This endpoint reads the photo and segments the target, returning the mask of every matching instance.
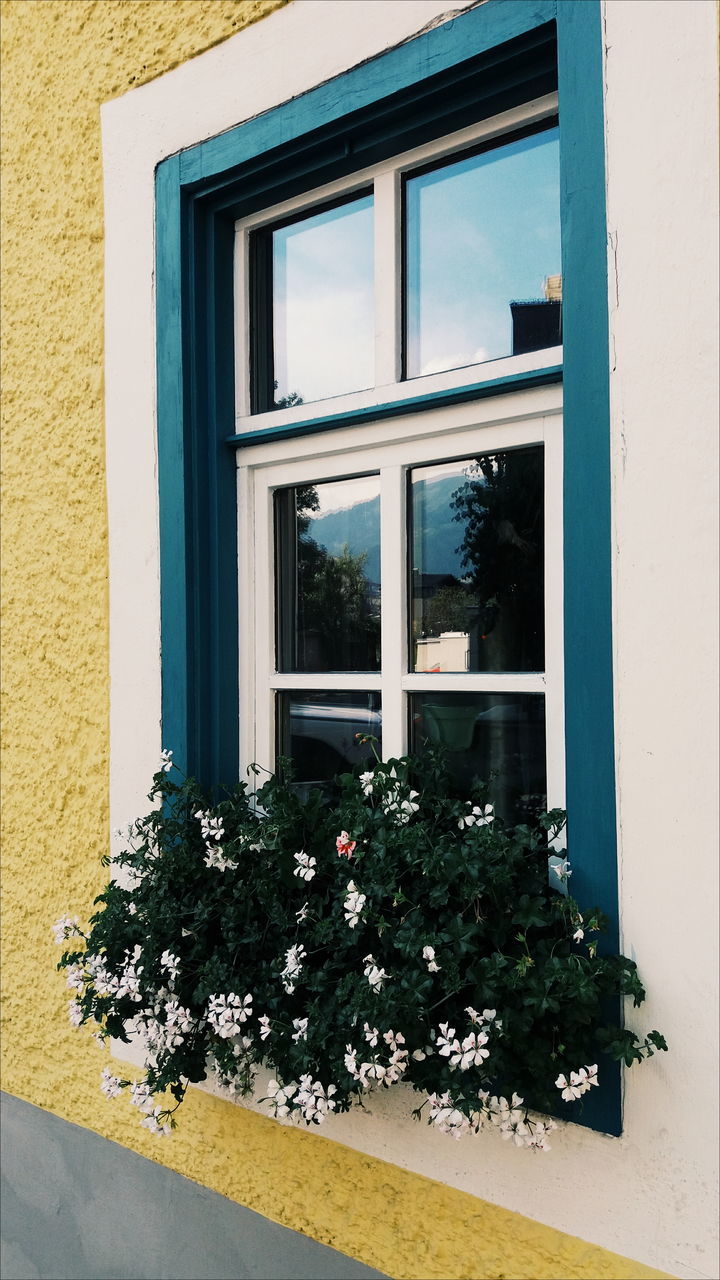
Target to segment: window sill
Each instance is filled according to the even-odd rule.
[[[398,416],[406,413],[438,408],[517,390],[556,383],[562,381],[562,347],[553,347],[542,351],[426,376],[329,399],[236,419],[236,433],[226,438],[226,443],[233,446],[248,445],[271,439],[285,439],[301,434]]]

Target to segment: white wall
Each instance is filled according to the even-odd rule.
[[[714,0],[605,0],[605,22],[611,353],[617,755],[623,948],[638,961],[651,997],[632,1021],[664,1031],[671,1050],[627,1075],[624,1137],[615,1140],[568,1125],[556,1135],[551,1154],[536,1158],[488,1135],[460,1144],[408,1121],[406,1100],[380,1097],[372,1113],[333,1119],[324,1134],[683,1277],[716,1277],[720,1271],[712,1243],[717,1049],[714,1039],[717,982],[715,904],[717,882],[715,685],[717,412],[713,358],[716,334],[716,12]],[[160,699],[157,510],[155,487],[152,262],[153,169],[159,159],[274,105],[417,31],[446,8],[435,0],[297,0],[290,6],[175,71],[107,105],[103,112],[107,224],[107,416],[111,570],[111,739],[113,827],[140,813],[159,748]]]

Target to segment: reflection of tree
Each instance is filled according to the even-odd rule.
[[[460,583],[450,581],[445,585],[440,587],[428,601],[425,610],[423,621],[425,634],[430,637],[438,636],[445,632],[467,632],[469,628],[469,616],[473,606],[477,604],[475,597]]]
[[[278,383],[276,379],[273,383],[274,399],[274,408],[283,408],[290,407],[304,403],[303,398],[298,392],[293,391],[284,396],[278,397],[277,394]]]
[[[476,594],[481,611],[478,621],[481,640],[496,669],[514,670],[543,669],[543,587],[542,454],[537,448],[499,452],[477,457],[474,474],[454,493],[451,503],[456,519],[464,524],[464,536],[459,551],[468,574],[468,584]]]
[[[332,554],[310,536],[311,517],[309,513],[319,509],[318,495],[315,486],[301,486],[296,491],[298,549],[297,572],[297,626],[298,640],[303,649],[302,669],[378,670],[380,634],[379,601],[373,599],[372,587],[365,571],[367,552],[352,553],[346,543],[340,554]]]

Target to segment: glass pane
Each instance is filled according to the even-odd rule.
[[[372,671],[380,670],[380,477],[370,476],[277,490],[275,496],[278,600],[277,605],[278,630],[277,647],[278,670],[285,672]]]
[[[523,821],[546,805],[545,709],[543,696],[539,694],[451,693],[429,692],[411,695],[411,751],[420,751],[425,743],[443,744],[447,751],[447,761],[451,776],[461,794],[466,795],[474,778],[489,784],[489,798],[499,816],[510,822]]]
[[[348,691],[291,691],[277,694],[278,755],[290,756],[294,763],[296,783],[317,784],[328,782],[339,773],[346,772],[358,765],[367,766],[375,760],[370,746],[356,742],[356,734],[369,734],[378,740],[377,749],[380,753],[381,731],[381,699],[379,693]]]
[[[406,184],[406,377],[414,377],[554,345],[561,341],[561,270],[559,200],[559,132],[556,127],[410,178]]]
[[[540,671],[544,669],[543,532],[543,454],[540,445],[482,455],[475,459],[412,469],[410,491],[412,531],[411,620],[411,670],[418,672],[483,672]]]
[[[275,404],[279,406],[316,400],[373,386],[374,370],[373,199],[368,196],[299,220],[272,232],[273,292],[273,327]]]

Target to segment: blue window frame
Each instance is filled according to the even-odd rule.
[[[601,15],[598,0],[490,0],[329,82],[242,125],[165,160],[156,172],[158,441],[160,501],[163,741],[185,769],[213,784],[234,780],[238,775],[237,565],[232,268],[235,219],[556,89],[559,98],[564,366],[427,398],[437,405],[562,378],[564,403],[564,582],[566,791],[571,849],[576,851],[573,891],[582,904],[600,903],[611,915],[610,946],[618,941],[611,611],[609,380]],[[620,1072],[585,1121],[610,1133],[620,1133]],[[341,427],[354,418],[328,414],[276,429],[275,438]],[[396,404],[364,411],[364,418],[390,416],[402,409]]]

